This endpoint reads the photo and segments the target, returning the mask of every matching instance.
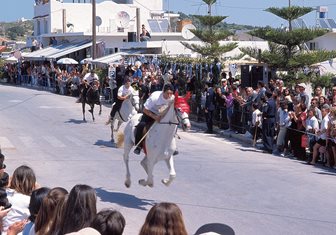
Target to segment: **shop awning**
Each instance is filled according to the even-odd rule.
[[[87,43],[83,43],[70,46],[61,51],[60,51],[57,53],[47,56],[48,59],[56,59],[67,55],[80,50],[87,48],[92,46],[92,42],[85,42]],[[97,42],[98,45],[101,42]]]
[[[80,41],[82,42],[78,42],[66,43],[54,46],[50,46],[33,52],[27,53],[24,57],[25,60],[31,60],[42,61],[48,59],[56,60],[58,58],[65,56],[69,54],[83,49],[92,46],[92,42],[84,41]]]
[[[91,63],[96,64],[106,64],[108,65],[112,63],[117,63],[124,58],[124,56],[128,55],[128,53],[124,52],[120,52],[118,53],[112,54],[102,57],[96,59],[91,61]]]

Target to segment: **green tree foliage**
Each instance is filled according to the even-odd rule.
[[[215,0],[203,0],[203,2],[207,4],[209,8],[209,14],[205,16],[201,15],[194,15],[195,18],[200,22],[201,26],[195,30],[191,30],[195,35],[197,37],[204,43],[200,44],[185,42],[181,42],[185,47],[189,49],[202,55],[202,57],[208,58],[213,60],[220,58],[222,54],[232,50],[237,47],[237,43],[229,43],[225,45],[220,45],[219,41],[226,39],[229,36],[233,34],[226,30],[215,30],[213,27],[223,21],[227,16],[211,16],[211,5],[217,1]]]
[[[289,26],[288,30],[282,29],[276,29],[269,27],[260,28],[249,32],[252,36],[256,36],[268,41],[269,43],[269,50],[265,50],[260,53],[255,49],[251,48],[246,48],[240,49],[245,53],[253,57],[258,58],[262,61],[268,64],[269,67],[272,67],[278,70],[288,71],[288,78],[292,79],[295,78],[305,80],[309,80],[310,76],[302,75],[302,76],[297,73],[305,67],[310,66],[316,63],[327,60],[336,56],[336,51],[307,51],[305,43],[323,35],[329,31],[322,29],[292,29],[291,25],[291,21],[312,11],[312,8],[293,6],[278,8],[272,7],[265,10],[276,15],[288,21],[289,22]]]

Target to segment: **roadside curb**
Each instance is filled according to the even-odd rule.
[[[231,132],[225,131],[215,126],[213,130],[214,134],[227,138],[232,138],[243,142],[249,144],[253,145],[253,139],[249,138],[248,138],[242,134],[237,134],[233,132]],[[206,130],[207,129],[206,124],[207,123],[201,122],[191,121],[191,124],[192,126],[202,130]]]

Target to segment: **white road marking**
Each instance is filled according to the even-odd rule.
[[[8,138],[4,137],[1,137],[0,135],[0,145],[1,149],[15,149],[15,146],[10,142]]]
[[[86,144],[78,138],[76,138],[72,136],[65,136],[65,138],[73,143],[78,146],[83,146]]]
[[[37,143],[35,143],[33,138],[29,136],[19,136],[19,138],[23,144],[27,147],[33,148],[37,148],[39,147]]]
[[[9,100],[8,102],[15,103],[19,103],[23,101],[21,100]]]
[[[44,139],[54,147],[66,147],[66,145],[56,138],[57,137],[51,136],[43,136]]]

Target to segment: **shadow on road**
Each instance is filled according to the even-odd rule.
[[[97,140],[95,144],[94,142],[94,145],[99,146],[109,147],[116,148],[115,144],[113,143],[109,140],[110,141],[102,140]]]
[[[313,172],[316,174],[327,175],[336,176],[336,173],[324,172]]]
[[[67,121],[65,121],[65,123],[69,123],[78,124],[86,123],[86,122],[82,120],[70,119]]]
[[[96,188],[97,196],[98,197],[99,197],[102,202],[106,202],[115,203],[119,205],[124,207],[138,209],[143,210],[147,210],[146,206],[152,206],[156,202],[152,200],[142,199],[138,198],[133,195],[131,195],[119,192],[114,192],[106,191],[105,189],[101,188]]]

